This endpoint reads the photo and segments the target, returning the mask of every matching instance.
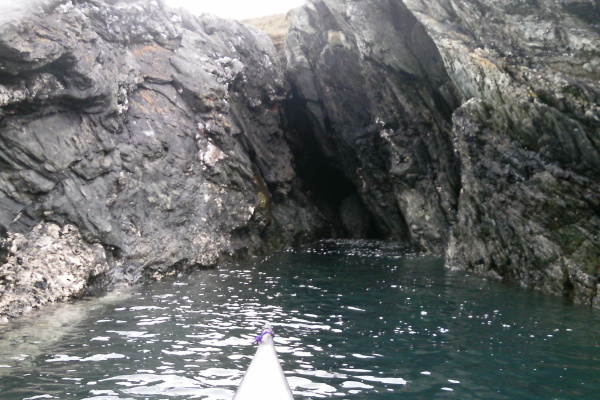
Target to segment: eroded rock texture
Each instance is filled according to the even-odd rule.
[[[51,302],[80,296],[95,278],[108,272],[110,267],[106,259],[105,249],[99,243],[87,243],[81,236],[77,228],[72,225],[60,226],[56,224],[42,222],[26,235],[15,233],[5,243],[7,253],[0,264],[1,282],[3,291],[0,298],[1,320],[9,316],[14,316]]]
[[[383,1],[313,0],[292,15],[287,44],[288,67],[296,99],[295,106],[304,110],[309,126],[300,134],[350,181],[386,236],[405,237],[424,248],[446,252],[449,265],[521,283],[526,286],[574,298],[578,302],[599,305],[600,234],[600,96],[599,5],[596,1],[470,0],[387,0]]]
[[[458,106],[455,90],[436,47],[421,25],[400,1],[309,1],[306,6],[291,12],[286,52],[290,79],[296,98],[290,106],[292,132],[296,131],[298,153],[319,152],[329,166],[348,182],[352,189],[338,188],[339,198],[328,201],[335,215],[351,195],[369,210],[380,236],[412,241],[416,246],[441,253],[447,244],[449,228],[455,216],[459,188],[458,159],[453,151],[450,133],[452,110]],[[326,193],[337,188],[326,181],[321,191]],[[320,170],[311,174],[318,177]]]
[[[447,257],[448,265],[511,281],[599,306],[600,230],[600,34],[598,2],[590,0],[537,1],[526,0],[309,0],[275,28],[278,33],[287,25],[284,64],[266,34],[237,22],[175,13],[150,0],[28,0],[0,17],[0,318],[11,317],[37,305],[82,294],[92,284],[128,283],[273,250],[285,245],[334,234],[400,240]]]
[[[2,315],[15,316],[34,303],[28,300],[34,293],[39,303],[82,294],[88,281],[135,282],[144,276],[155,277],[181,270],[215,265],[218,260],[257,254],[312,237],[320,229],[327,229],[323,219],[298,188],[291,153],[279,125],[279,105],[287,90],[280,61],[267,35],[233,21],[176,14],[151,1],[56,1],[33,5],[34,12],[2,23],[0,30],[0,196]],[[36,275],[21,280],[23,273]]]
[[[449,73],[467,101],[454,115],[453,137],[461,160],[461,192],[457,225],[453,226],[448,258],[450,263],[485,273],[497,274],[525,285],[572,297],[583,303],[597,302],[600,260],[600,40],[598,27],[599,4],[593,1],[540,2],[534,1],[420,1],[406,0],[407,4],[437,43]]]

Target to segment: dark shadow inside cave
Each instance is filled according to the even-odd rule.
[[[314,127],[312,119],[307,111],[306,103],[297,96],[293,96],[285,102],[284,115],[286,137],[294,156],[296,173],[302,182],[306,193],[332,223],[338,236],[345,237],[371,239],[383,239],[384,235],[378,227],[372,214],[363,203],[353,182],[347,178],[336,161],[325,154],[314,133]]]

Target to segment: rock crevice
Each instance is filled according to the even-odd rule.
[[[313,0],[291,14],[287,45],[288,74],[312,126],[307,129],[331,164],[340,166],[387,237],[399,237],[428,250],[445,254],[449,267],[465,269],[571,298],[580,303],[598,305],[600,232],[598,171],[600,130],[598,25],[588,17],[598,13],[598,5],[594,1],[538,2],[519,0],[501,3],[483,0],[424,1],[416,0],[363,1]]]
[[[135,282],[259,254],[322,237],[340,236],[380,238],[410,243],[413,247],[446,256],[448,265],[571,298],[576,302],[600,306],[600,179],[600,48],[597,1],[577,0],[559,2],[470,0],[311,0],[288,14],[286,22],[275,17],[277,50],[267,35],[245,24],[208,15],[198,17],[171,10],[154,1],[78,1],[44,0],[27,2],[28,13],[0,21],[0,316],[13,317],[37,305],[83,294],[90,283],[101,286]],[[52,268],[42,265],[41,258],[52,260]]]
[[[86,257],[79,274],[74,274],[68,261],[52,266],[53,279],[74,275],[72,290],[52,292],[53,283],[38,289],[32,280],[16,279],[2,286],[2,316],[15,317],[36,303],[30,299],[34,291],[40,304],[82,294],[88,281],[106,285],[137,282],[145,277],[157,278],[180,271],[213,266],[219,261],[260,254],[330,233],[330,224],[304,193],[292,165],[292,154],[280,127],[279,106],[289,91],[280,60],[269,38],[255,29],[211,16],[196,17],[171,11],[152,1],[107,2],[103,1],[52,2],[0,27],[0,106],[0,226],[3,232],[3,276],[19,276],[22,271],[39,269],[34,258],[38,233],[48,226],[71,227],[79,233],[73,247],[90,247],[105,254],[101,273]],[[57,257],[67,249],[55,248]],[[13,249],[17,237],[20,245]]]

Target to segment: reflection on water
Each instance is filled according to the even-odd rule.
[[[0,399],[231,399],[256,349],[251,343],[265,320],[271,321],[276,331],[275,344],[296,398],[385,399],[414,399],[455,397],[463,399],[594,399],[600,389],[600,316],[596,312],[568,305],[557,299],[445,270],[440,259],[411,253],[388,243],[326,241],[299,251],[282,252],[270,258],[136,288],[120,296],[60,306],[52,315],[0,328]]]
[[[22,317],[8,324],[0,324],[0,376],[4,373],[10,373],[10,368],[21,367],[35,362],[35,358],[42,354],[45,348],[60,341],[64,336],[72,334],[78,330],[78,325],[87,318],[88,314],[102,308],[126,301],[131,293],[131,287],[114,291],[97,298],[74,302],[61,303],[45,307],[42,311],[37,311]]]

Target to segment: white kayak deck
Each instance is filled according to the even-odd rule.
[[[257,338],[258,344],[258,348],[233,398],[233,400],[293,400],[293,396],[277,355],[273,340],[274,335],[270,324],[266,324],[261,335]]]

